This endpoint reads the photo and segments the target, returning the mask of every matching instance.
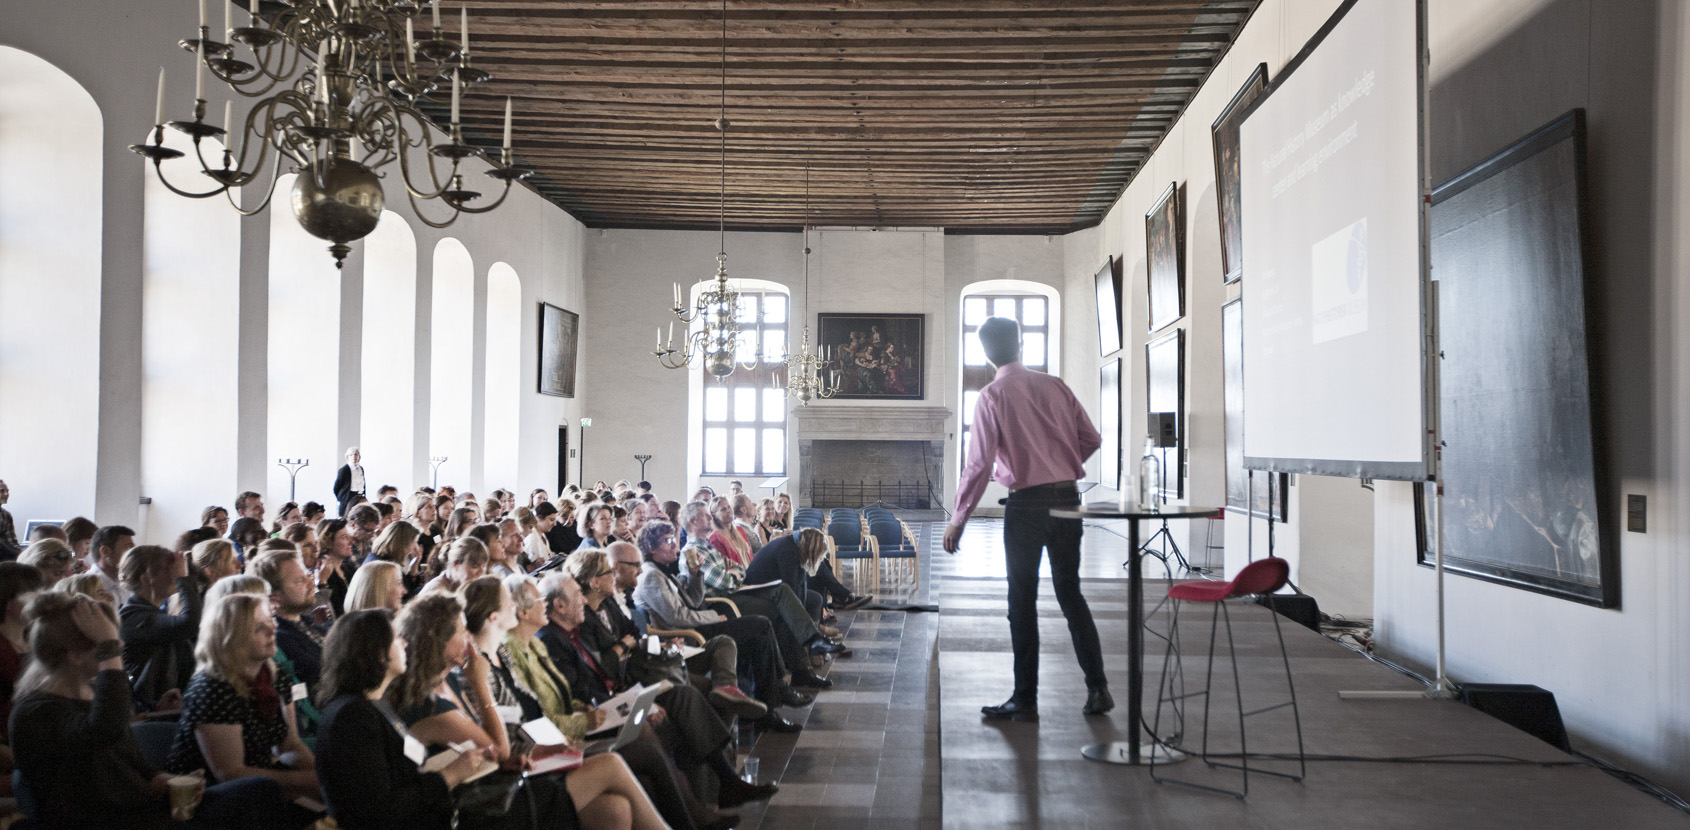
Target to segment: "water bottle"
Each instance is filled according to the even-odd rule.
[[[1160,460],[1153,439],[1147,437],[1144,452],[1140,460],[1138,474],[1138,501],[1141,509],[1156,510],[1160,505],[1161,493],[1158,485],[1160,481]]]

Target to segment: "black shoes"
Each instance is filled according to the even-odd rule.
[[[829,639],[818,637],[810,642],[809,649],[812,654],[838,654],[848,650],[846,646],[841,643],[833,641]]]
[[[757,731],[790,734],[799,733],[803,727],[777,714],[772,713],[757,721],[753,724]]]
[[[721,783],[717,803],[721,809],[732,809],[748,802],[769,800],[780,790],[774,783],[754,785],[739,779],[730,779]]]
[[[1036,722],[1038,718],[1036,704],[1020,702],[1012,698],[1004,703],[996,706],[986,706],[980,709],[984,718],[996,720],[1008,720],[1018,722]]]
[[[791,681],[791,685],[817,689],[825,689],[832,688],[833,684],[831,680],[817,675],[807,667],[793,672]]]
[[[1107,687],[1097,687],[1088,691],[1087,698],[1082,710],[1084,714],[1088,716],[1105,714],[1114,708],[1114,703]]]
[[[843,611],[848,611],[857,609],[869,603],[872,599],[872,595],[849,595],[845,601],[836,603],[834,607],[838,610]]]
[[[782,693],[780,703],[785,707],[798,708],[810,705],[814,702],[814,694],[801,691],[788,685]]]

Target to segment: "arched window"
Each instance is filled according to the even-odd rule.
[[[786,474],[787,407],[784,395],[785,364],[789,326],[789,293],[784,286],[759,280],[739,280],[735,282],[741,300],[735,316],[741,331],[735,357],[739,364],[727,378],[711,377],[700,368],[694,370],[701,380],[702,476],[777,476]]]
[[[272,510],[290,497],[290,474],[274,462],[282,458],[306,458],[311,463],[298,473],[296,499],[333,505],[332,487],[345,447],[338,446],[339,377],[341,289],[339,275],[327,250],[328,243],[305,232],[283,200],[270,207],[270,243],[268,277],[269,317],[268,346],[268,473],[266,499]],[[277,183],[278,200],[291,191],[295,176],[289,173]]]
[[[1030,369],[1055,374],[1058,370],[1060,350],[1059,345],[1060,296],[1054,288],[1043,284],[1018,280],[991,280],[968,285],[963,291],[961,315],[962,355],[960,378],[961,423],[958,467],[965,466],[968,460],[970,432],[980,391],[995,377],[996,370],[987,359],[977,334],[980,325],[991,316],[1015,319],[1020,324],[1022,333],[1022,364]]]
[[[522,388],[521,353],[522,305],[520,280],[514,269],[504,262],[497,262],[489,270],[487,296],[484,443],[484,480],[487,488],[518,488]]]
[[[137,170],[144,178],[144,263],[142,305],[142,344],[141,461],[142,493],[151,499],[140,538],[166,540],[199,525],[201,509],[210,504],[227,504],[236,492],[237,399],[239,312],[240,217],[225,198],[189,199],[168,191],[148,165]],[[178,182],[202,180],[191,139],[175,130],[165,130],[165,145],[189,155],[163,163],[165,177]],[[223,146],[209,137],[200,144],[206,159],[219,158]]]
[[[13,48],[0,47],[0,315],[0,477],[8,483],[20,540],[29,519],[64,519],[78,514],[93,516],[99,403],[103,127],[100,109],[86,90],[69,75],[39,57]]]
[[[461,491],[472,488],[471,435],[473,354],[473,260],[465,247],[458,239],[447,237],[435,246],[433,262],[429,455],[448,459],[438,467],[438,480],[441,485],[451,484]]]
[[[364,286],[360,422],[359,445],[372,496],[376,487],[391,483],[406,495],[425,478],[416,474],[415,424],[417,253],[416,238],[405,219],[392,211],[383,211],[378,226],[364,241]]]

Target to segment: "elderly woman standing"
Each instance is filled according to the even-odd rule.
[[[184,695],[182,712],[165,767],[181,775],[204,769],[215,782],[228,782],[259,775],[277,781],[288,798],[317,798],[319,791],[311,751],[300,738],[295,727],[291,684],[275,669],[276,625],[266,596],[238,593],[222,597],[209,612],[194,652],[199,665]]]

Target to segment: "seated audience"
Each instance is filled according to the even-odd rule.
[[[120,573],[120,564],[124,556],[134,545],[134,532],[126,526],[111,525],[99,528],[91,542],[91,570],[100,574],[107,590],[115,597],[120,609],[129,596],[129,590],[124,586]]]
[[[165,767],[178,775],[204,769],[209,781],[221,783],[259,776],[276,781],[288,799],[320,797],[312,753],[299,736],[295,726],[291,685],[275,669],[276,625],[266,597],[236,592],[223,597],[208,612],[195,649],[198,668],[183,697],[182,712]],[[284,801],[273,808],[292,815],[296,827],[310,821],[303,811]]]
[[[579,513],[579,534],[582,540],[576,549],[594,548],[605,549],[616,539],[613,535],[615,524],[615,509],[602,503],[595,502],[582,507]]]
[[[560,496],[556,504],[558,511],[553,528],[546,535],[549,549],[557,553],[569,553],[580,547],[581,537],[576,525],[577,505],[575,501]]]
[[[316,527],[327,518],[325,505],[312,501],[308,501],[301,508],[303,523],[312,527]]]
[[[106,589],[98,574],[89,572],[68,576],[53,586],[52,590],[86,596],[104,604],[112,606],[115,614],[116,606],[115,598]]]
[[[462,697],[447,681],[448,674],[473,651],[460,600],[449,593],[426,593],[409,603],[396,619],[396,630],[405,643],[406,671],[390,683],[385,697],[411,734],[433,752],[452,744],[470,740],[477,748],[490,750],[494,759],[507,766],[513,760],[505,729],[484,730],[467,714]],[[634,828],[664,828],[668,827],[619,755],[609,753],[591,758],[567,776],[569,794],[585,828],[629,827],[628,816],[632,811]],[[489,704],[484,715],[497,719]]]
[[[123,639],[123,663],[134,683],[134,695],[148,705],[165,700],[167,691],[182,691],[193,675],[195,667],[194,646],[200,628],[203,595],[189,575],[187,557],[161,546],[145,545],[128,549],[119,566],[123,585],[129,590],[129,597],[119,608]],[[177,614],[165,613],[163,607],[173,588],[180,600],[182,611]]]
[[[424,587],[421,593],[445,592],[454,594],[470,582],[484,575],[489,564],[489,555],[486,545],[472,537],[466,536],[455,541],[446,549],[444,557],[444,570]]]
[[[222,538],[214,529],[207,527],[200,527],[185,531],[177,537],[172,549],[189,556],[194,547],[200,543],[208,540]]]
[[[745,570],[745,581],[755,585],[778,581],[784,583],[802,601],[813,619],[819,623],[823,614],[823,596],[809,587],[809,580],[827,555],[826,537],[819,529],[803,528],[796,533],[780,537],[759,549],[750,565]]]
[[[314,575],[319,593],[327,591],[330,607],[335,615],[342,613],[349,583],[348,564],[357,565],[352,560],[354,543],[345,521],[338,519],[325,520],[319,527],[318,534],[319,561]]]
[[[235,545],[237,557],[243,562],[256,552],[256,548],[269,536],[263,525],[261,520],[243,516],[233,522],[228,539]]]
[[[229,540],[219,538],[201,542],[192,547],[189,557],[191,566],[190,571],[196,582],[196,586],[202,594],[213,584],[223,578],[241,573],[241,568],[235,557],[233,545]]]
[[[230,529],[230,515],[227,509],[214,505],[202,509],[201,522],[203,527],[208,527],[216,531],[219,536],[226,536]]]
[[[85,517],[77,516],[63,523],[61,528],[65,536],[64,541],[71,546],[76,558],[86,561],[92,566],[91,555],[93,535],[98,531],[98,525]]]
[[[145,761],[130,729],[133,706],[129,681],[118,658],[122,650],[117,623],[109,608],[84,596],[56,592],[36,594],[27,609],[34,660],[22,680],[12,715],[10,735],[21,782],[37,812],[32,817],[48,828],[148,828],[181,827],[298,828],[277,809],[283,795],[276,782],[265,779],[236,780],[203,788],[192,821],[173,824],[170,820],[169,774],[154,769]]]
[[[360,610],[385,609],[396,615],[403,606],[406,593],[400,566],[388,561],[374,561],[361,566],[355,573],[349,585],[345,608],[348,613]]]
[[[705,605],[700,561],[688,560],[685,580],[669,573],[679,560],[680,551],[672,525],[665,522],[651,522],[642,530],[639,546],[643,562],[634,596],[637,604],[649,617],[652,625],[668,630],[691,629],[706,637],[725,635],[736,641],[740,657],[751,665],[756,698],[771,710],[756,724],[760,729],[794,733],[802,728],[772,711],[778,706],[804,706],[813,701],[813,697],[790,687],[785,680],[787,673],[770,620],[754,615],[730,619]]]
[[[287,525],[302,521],[303,513],[297,502],[289,501],[278,510],[270,529],[272,535],[277,535]]]
[[[324,634],[306,616],[316,605],[313,579],[305,570],[296,551],[272,550],[259,555],[249,563],[249,574],[263,579],[267,586],[267,595],[274,609],[276,646],[291,666],[295,679],[313,688],[320,678]]]
[[[0,562],[0,608],[5,613],[0,623],[0,650],[0,734],[11,712],[18,682],[30,654],[24,614],[30,595],[42,589],[45,583],[39,570],[19,562]]]
[[[46,584],[52,584],[70,575],[73,571],[75,559],[72,549],[68,543],[55,539],[44,539],[29,544],[20,555],[17,561],[36,568],[40,571]]]

